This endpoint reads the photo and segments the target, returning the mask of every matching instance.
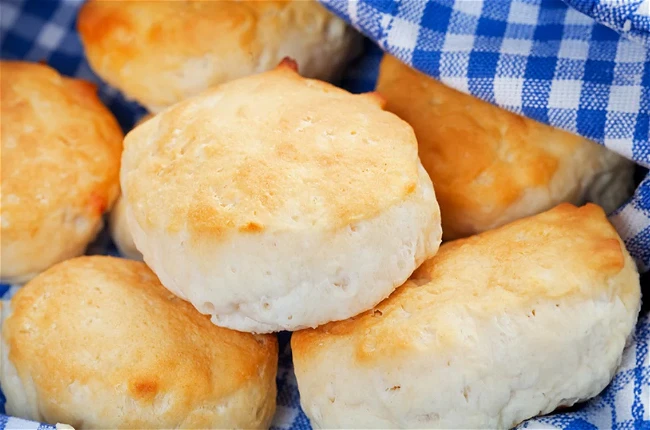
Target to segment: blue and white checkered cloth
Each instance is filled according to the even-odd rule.
[[[341,85],[354,92],[373,91],[382,50],[388,51],[405,62],[453,87],[510,110],[594,140],[646,167],[650,167],[650,0],[320,0],[330,9],[350,22],[369,37],[366,53],[347,73]],[[124,99],[118,92],[102,83],[90,70],[74,27],[76,13],[83,0],[0,0],[0,50],[2,59],[44,60],[64,74],[84,78],[98,83],[100,95],[127,131],[144,112],[141,107]],[[612,383],[600,396],[567,412],[529,421],[522,428],[593,429],[597,428],[650,429],[650,315],[646,313],[640,319],[634,338],[626,350],[622,364]],[[629,202],[612,215],[611,219],[642,269],[650,268],[650,177],[646,177]],[[310,429],[309,422],[300,409],[287,335],[281,334],[281,355],[278,376],[278,410],[274,423],[276,429]],[[0,414],[0,430],[50,428],[46,425],[18,420]],[[15,289],[0,284],[0,297],[8,298]],[[115,253],[115,248],[100,243],[100,252]],[[0,413],[3,402],[0,392]]]

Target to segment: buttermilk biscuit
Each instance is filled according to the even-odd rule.
[[[381,100],[373,94],[354,95],[323,82],[300,77],[288,62],[269,72],[236,80],[174,106],[133,130],[125,139],[121,180],[128,222],[135,243],[147,263],[171,292],[191,302],[203,313],[213,315],[213,323],[242,331],[265,332],[303,328],[349,317],[372,307],[405,281],[420,263],[436,253],[441,239],[440,216],[431,181],[418,160],[416,140],[410,125],[382,109]]]
[[[1,152],[2,160],[1,183],[0,230],[1,254],[0,277],[3,282],[23,282],[57,262],[82,254],[102,226],[102,216],[111,206],[119,191],[119,166],[123,135],[113,116],[101,103],[92,84],[84,81],[63,77],[50,67],[34,63],[1,61],[0,65],[1,87]]]
[[[435,186],[441,209],[444,238],[448,240],[464,237],[500,226],[511,221],[547,210],[562,202],[582,204],[588,201],[599,203],[607,213],[615,209],[631,195],[632,187],[633,163],[595,143],[572,134],[517,115],[450,88],[386,55],[382,61],[377,89],[387,100],[387,108],[411,124],[418,138],[420,157]]]
[[[276,391],[277,341],[274,336],[242,333],[218,327],[188,304],[168,292],[144,263],[109,257],[95,256],[72,259],[52,267],[19,290],[3,313],[0,371],[0,382],[7,400],[6,409],[10,415],[51,423],[62,422],[77,428],[268,428],[275,409]]]
[[[291,56],[298,61],[305,76],[327,80],[335,78],[347,62],[360,48],[361,37],[354,30],[329,12],[315,0],[273,1],[130,1],[114,2],[91,0],[81,10],[78,21],[79,32],[90,64],[98,75],[154,112],[217,84],[248,75],[273,69],[284,56]]]
[[[525,419],[596,396],[613,378],[627,339],[634,327],[640,305],[640,289],[637,268],[602,210],[593,204],[578,208],[564,203],[555,209],[479,235],[444,244],[436,256],[424,263],[402,287],[375,308],[351,319],[295,333],[292,338],[293,358],[302,406],[315,428],[512,428]]]

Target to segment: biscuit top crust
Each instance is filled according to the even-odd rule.
[[[169,232],[189,231],[190,237],[203,237],[211,240],[231,232],[251,233],[308,229],[333,230],[370,218],[393,205],[400,204],[417,189],[419,164],[416,139],[411,127],[396,116],[383,110],[383,100],[374,93],[354,95],[326,83],[301,77],[291,61],[283,61],[275,70],[227,83],[173,106],[135,129],[126,137],[123,157],[122,188],[137,222],[146,230],[152,228]]]

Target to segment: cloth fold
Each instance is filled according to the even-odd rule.
[[[564,0],[567,4],[586,15],[591,17],[599,23],[604,25],[616,31],[627,38],[641,43],[650,49],[650,1],[646,0],[608,0],[604,1],[586,0]]]

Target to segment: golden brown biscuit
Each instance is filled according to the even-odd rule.
[[[640,289],[637,268],[602,210],[593,204],[578,208],[566,203],[554,209],[469,238],[443,244],[436,256],[423,264],[403,286],[371,310],[353,318],[292,334],[293,359],[303,409],[317,428],[511,428],[529,417],[550,412],[560,405],[570,406],[598,394],[611,380],[620,361],[626,340],[633,330],[640,305]]]
[[[193,303],[201,312],[212,315],[216,324],[244,331],[263,332],[301,328],[350,317],[376,304],[404,282],[420,263],[437,252],[441,235],[439,213],[433,187],[417,156],[417,143],[411,127],[394,115],[383,110],[376,94],[354,95],[324,82],[302,78],[288,61],[272,71],[232,81],[177,104],[134,129],[126,136],[121,179],[128,223],[136,246],[167,288]]]
[[[20,282],[28,279],[55,263],[82,253],[101,227],[103,214],[110,209],[119,191],[119,168],[123,134],[113,116],[97,97],[95,87],[88,82],[64,77],[48,66],[34,63],[2,61],[0,65],[1,85],[1,143],[2,147],[1,196],[1,253],[0,276],[4,282]]]
[[[104,79],[154,112],[217,84],[273,68],[285,55],[297,59],[304,76],[328,80],[337,76],[350,57],[360,49],[360,36],[350,27],[329,12],[315,0],[271,1],[132,1],[112,2],[91,0],[81,10],[78,22],[79,31],[91,66]]]
[[[550,127],[507,111],[455,90],[405,65],[387,54],[382,61],[377,89],[387,100],[387,108],[411,124],[418,138],[420,157],[435,186],[442,213],[443,237],[447,240],[463,237],[499,226],[519,218],[548,210],[563,201],[578,204],[590,201],[600,204],[608,212],[617,208],[632,192],[633,163],[599,145],[567,132]]]
[[[53,423],[62,422],[77,428],[268,428],[275,409],[277,356],[278,346],[275,336],[254,336],[217,327],[187,303],[175,297],[161,286],[154,273],[140,262],[101,256],[75,258],[54,266],[27,284],[16,294],[3,314],[0,380],[6,397],[8,413],[20,417]]]

